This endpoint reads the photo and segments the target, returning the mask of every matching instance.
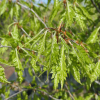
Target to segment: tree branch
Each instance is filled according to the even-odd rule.
[[[54,100],[63,100],[61,99],[57,99],[46,92],[38,89],[36,88],[34,89],[44,94],[45,95],[46,95]]]
[[[9,100],[11,98],[24,91],[28,90],[29,89],[24,89],[12,95],[6,99],[4,100]]]
[[[11,48],[11,46],[5,46],[1,45],[0,48],[7,47],[7,48]]]
[[[40,80],[40,79],[35,73],[34,69],[32,67],[32,71],[35,76],[38,80],[39,81],[40,81],[42,85],[46,84]]]
[[[21,27],[21,30],[30,38],[31,38],[25,30]]]
[[[96,5],[94,1],[95,0],[91,0],[91,1],[93,5],[100,14],[100,10]]]
[[[18,2],[16,3],[18,4],[22,7],[28,10],[33,12],[37,18],[45,27],[45,28],[49,28],[47,26],[38,15],[33,9],[31,9],[28,7]]]
[[[73,96],[69,90],[66,84],[65,85],[65,86],[70,96],[73,100],[75,100]]]
[[[96,84],[100,85],[100,82],[99,81],[95,81],[95,83],[98,83]]]
[[[25,30],[21,27],[19,28],[25,33],[27,37],[31,38]],[[14,20],[15,22],[10,25],[10,26],[15,23],[19,23],[15,18]]]
[[[54,100],[63,100],[61,99],[57,99],[46,92],[38,89],[36,88],[32,88],[33,90],[38,91],[42,93],[44,94],[42,95],[46,95]],[[30,90],[28,89],[24,89],[12,95],[6,99],[4,100],[9,100],[11,98],[24,91]]]

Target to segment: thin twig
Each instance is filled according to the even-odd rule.
[[[100,10],[96,5],[94,1],[95,0],[91,0],[92,3],[98,12],[100,13]]]
[[[36,90],[44,94],[45,95],[46,95],[54,100],[63,100],[61,99],[57,99],[46,92],[35,88],[35,90]]]
[[[24,91],[28,90],[29,89],[24,89],[12,95],[6,99],[4,100],[9,100],[11,98]]]
[[[54,100],[63,100],[61,99],[57,99],[51,95],[44,91],[40,90],[36,88],[31,88],[34,89],[36,91],[38,91],[44,94],[45,95],[46,95]],[[30,90],[28,89],[24,89],[12,95],[6,99],[4,100],[9,100],[11,98],[24,91]]]
[[[3,99],[5,99],[5,97],[3,93],[1,93],[2,100]]]
[[[29,49],[30,48],[23,48],[28,51],[32,51],[37,52],[37,51]]]
[[[21,27],[21,30],[30,38],[31,38],[25,30]]]
[[[35,73],[34,69],[32,67],[32,71],[35,76],[38,80],[39,81],[43,84],[42,85],[46,84],[40,80],[40,79]]]
[[[37,14],[32,8],[31,10],[35,15],[38,19],[38,20],[44,24],[45,28],[49,28],[47,26]]]
[[[100,82],[99,81],[95,81],[95,83],[98,83],[96,84],[100,85]]]
[[[31,38],[25,30],[21,27],[20,28],[26,35],[27,36],[30,38]],[[15,19],[14,19],[15,23],[20,23]],[[13,23],[12,22],[12,24],[13,24]]]
[[[34,69],[32,67],[32,71],[35,76],[42,84],[43,85],[46,83],[43,83],[40,79],[35,73]],[[28,54],[28,53],[24,48],[20,47],[24,52],[25,52],[32,57],[30,54]]]
[[[70,96],[73,100],[75,100],[73,96],[69,90],[66,84],[65,85],[65,86]]]
[[[33,9],[31,9],[28,7],[18,2],[16,3],[18,4],[22,7],[28,10],[33,12],[37,18],[45,27],[45,28],[49,28],[47,26],[38,15]]]
[[[5,46],[1,45],[0,48],[7,47],[8,48],[12,48],[12,46]],[[25,50],[37,52],[37,51],[32,50],[28,48],[24,48]]]
[[[7,47],[7,48],[11,48],[11,46],[5,46],[1,45],[0,48]]]

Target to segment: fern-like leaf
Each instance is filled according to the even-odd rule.
[[[86,53],[86,51],[84,50],[84,48],[78,45],[76,45],[76,47],[72,49],[74,49],[74,52],[78,59],[81,63],[85,63],[85,62],[89,64],[92,63],[91,59],[89,57],[88,53]],[[76,48],[76,49],[75,49]]]
[[[37,72],[40,70],[40,67],[36,65],[36,62],[34,58],[32,58],[31,63],[32,67],[36,73]]]
[[[15,58],[13,60],[15,66],[15,70],[17,73],[21,84],[22,80],[23,82],[23,76],[22,78],[23,72],[22,73],[23,70],[22,65],[20,60],[19,60],[17,48],[15,50]]]
[[[0,15],[2,15],[6,10],[7,5],[6,2],[8,0],[2,0],[2,1],[0,5],[1,6],[0,9]]]
[[[53,73],[52,76],[53,79],[54,77],[54,88],[56,89],[58,86],[59,81],[61,84],[61,89],[62,89],[64,84],[64,80],[66,80],[67,74],[66,70],[67,72],[65,60],[64,49],[64,44],[61,49],[61,55],[59,64],[56,64],[56,65],[52,67],[52,69],[51,73]]]
[[[56,64],[56,66],[53,66],[52,69],[51,74],[52,72],[52,79],[54,79],[54,88],[55,90],[58,86],[59,80],[59,74],[57,73],[60,69],[60,66],[59,68]]]
[[[1,41],[1,45],[6,46],[8,45],[8,41],[5,39],[4,39]],[[9,48],[5,47],[1,47],[3,48],[0,48],[0,53],[2,53],[2,54]]]
[[[61,56],[59,66],[60,68],[60,72],[58,72],[60,75],[59,80],[60,78],[61,84],[61,90],[63,88],[64,80],[66,80],[67,74],[66,69],[67,71],[66,66],[65,59],[64,48],[64,44],[61,49]]]
[[[4,72],[4,68],[0,66],[0,82],[5,83],[9,83],[5,77],[6,77]]]
[[[38,60],[41,54],[45,49],[45,40],[47,31],[46,30],[43,38],[40,42],[39,44],[39,48],[37,57],[36,62]]]
[[[74,16],[75,18],[75,13],[72,7],[72,6],[68,0],[67,1],[67,6],[66,10],[67,10],[66,14],[66,18],[64,19],[67,19],[67,26],[71,26],[73,22]]]
[[[83,31],[86,27],[85,22],[84,24],[84,20],[87,19],[81,14],[80,13],[79,9],[77,7],[76,10],[75,17],[76,15],[75,19],[78,25],[80,25],[80,26]]]
[[[77,3],[79,7],[83,12],[86,17],[91,20],[92,20],[92,19],[89,13],[85,8],[86,7],[83,7]]]
[[[91,82],[95,81],[100,74],[100,59],[93,68],[91,74],[90,72],[90,76],[89,76],[91,80]]]
[[[13,30],[11,33],[11,34],[13,38],[13,39],[18,41],[19,40],[18,27],[17,25],[14,25]]]
[[[8,66],[14,66],[12,65],[8,62],[5,60],[0,58],[0,63]]]
[[[98,37],[97,36],[98,32],[100,28],[100,27],[98,28],[97,28],[92,32],[90,36],[87,40],[87,43],[95,43],[96,42]]]
[[[53,38],[51,50],[52,56],[52,62],[53,64],[57,64],[58,63],[57,59],[58,61],[59,51],[59,47],[57,43],[57,40],[55,35],[54,33]]]
[[[81,83],[80,80],[80,73],[78,68],[76,67],[78,66],[73,66],[72,71],[73,69],[73,73],[72,73],[74,77],[77,82]]]

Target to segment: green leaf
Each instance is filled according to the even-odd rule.
[[[6,78],[4,77],[6,77],[4,72],[4,68],[0,66],[0,82],[5,83],[11,83],[9,82],[8,82]]]
[[[2,47],[3,46],[7,46],[8,45],[8,41],[5,39],[4,38],[1,42]],[[4,51],[5,53],[8,48],[9,47],[7,47],[4,47],[0,48],[0,53],[2,53],[3,55]]]
[[[54,8],[56,8],[59,4],[59,0],[54,0]]]
[[[45,49],[45,40],[47,31],[46,30],[43,38],[41,42],[40,40],[39,47],[38,53],[36,61],[38,60],[41,54]]]
[[[67,25],[65,26],[71,26],[73,22],[74,16],[75,18],[75,13],[72,7],[72,6],[68,0],[67,3],[66,12],[65,19],[67,19]]]
[[[59,68],[56,64],[56,66],[52,66],[52,72],[51,70],[52,76],[51,80],[52,79],[54,79],[54,89],[57,89],[59,81],[59,74],[57,73],[60,69],[60,66]]]
[[[23,72],[22,64],[18,57],[18,52],[16,47],[15,52],[15,58],[13,60],[15,66],[15,70],[17,73],[21,84],[22,80],[23,82],[23,76],[22,78],[23,73],[22,70]]]
[[[10,88],[7,88],[7,91],[5,93],[5,98],[8,98],[10,94]]]
[[[23,91],[23,94],[24,100],[28,100],[28,96],[26,91]]]
[[[89,57],[88,52],[87,54],[83,47],[79,46],[81,45],[74,44],[75,47],[73,47],[73,51],[74,53],[77,57],[79,61],[83,64],[84,62],[84,64],[87,63],[89,64],[92,63],[91,59]]]
[[[13,17],[13,6],[10,11],[11,20]]]
[[[75,79],[75,80],[81,84],[80,79],[80,73],[78,68],[76,67],[78,66],[73,66],[72,68],[73,72],[74,73],[72,73]]]
[[[69,48],[65,41],[62,37],[60,37],[63,44],[66,49],[70,49]]]
[[[32,67],[36,73],[37,72],[40,70],[40,66],[38,66],[37,67],[36,62],[34,58],[32,58],[31,63]]]
[[[60,0],[55,0],[54,3],[54,7],[50,15],[49,20],[49,22],[50,26],[52,22],[57,14],[58,10],[59,11],[61,4],[62,3],[58,1]]]
[[[11,34],[14,40],[20,41],[19,40],[19,39],[18,26],[16,25],[13,26],[13,32],[12,30]]]
[[[19,12],[20,8],[18,4],[15,5],[16,9],[16,18],[18,21],[19,16]]]
[[[43,29],[37,34],[27,42],[25,43],[25,45],[28,44],[31,42],[35,40],[36,42],[32,44],[35,44],[38,41],[38,39],[40,39],[43,35],[40,36],[40,34],[44,34],[42,33],[45,30]],[[36,39],[38,37],[38,39]],[[40,37],[39,37],[40,36]],[[36,40],[35,40],[36,39]]]
[[[58,86],[59,80],[59,76],[60,75],[56,74],[54,80],[54,88],[55,90]]]
[[[84,18],[81,14],[75,13],[76,16],[75,19],[77,23],[82,29],[83,31],[86,27],[86,24],[84,23],[85,17]]]
[[[97,37],[98,33],[98,30],[99,32],[100,27],[97,28],[93,31],[88,39],[87,40],[88,45],[90,43],[95,43],[97,41],[98,35]]]
[[[79,3],[78,5],[83,12],[84,14],[88,19],[92,20],[91,16],[88,11],[88,9],[87,11],[84,6],[83,8]]]
[[[48,0],[47,6],[50,4],[51,0]]]
[[[8,0],[2,0],[1,4],[0,5],[0,15],[1,15],[6,11],[7,5],[6,1]]]
[[[61,49],[61,53],[60,62],[54,66],[53,65],[51,73],[53,73],[52,76],[53,79],[54,77],[54,88],[56,89],[58,86],[59,81],[61,84],[61,90],[63,88],[64,80],[66,80],[67,74],[66,70],[67,72],[65,60],[64,48],[64,44]]]
[[[53,16],[50,16],[50,21],[51,23],[56,15],[57,15],[58,9],[54,10],[56,9],[54,9],[51,14]]]
[[[94,95],[92,94],[88,94],[90,95],[86,96],[85,100],[91,100]]]
[[[97,78],[98,77],[100,76],[100,59],[93,68],[91,74],[90,72],[90,76],[89,76],[91,80],[91,82],[95,81]]]
[[[67,74],[66,69],[67,71],[66,66],[65,59],[64,48],[64,44],[61,49],[61,56],[59,65],[60,69],[59,75],[60,73],[59,77],[60,75],[61,86],[61,90],[63,88],[64,80],[66,80]]]
[[[55,35],[54,33],[53,38],[51,48],[51,55],[52,53],[51,57],[52,61],[51,63],[53,64],[57,64],[58,62],[59,50],[59,45],[57,44],[57,40]]]
[[[3,64],[7,65],[8,66],[14,66],[12,65],[5,60],[0,58],[0,63]]]

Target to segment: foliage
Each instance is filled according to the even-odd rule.
[[[28,98],[33,98],[32,94],[36,100],[41,100],[42,96],[46,100],[49,98],[57,100],[61,98],[61,99],[66,100],[66,99],[71,100],[71,98],[77,100],[83,99],[88,100],[94,98],[97,100],[100,98],[98,94],[90,89],[97,87],[96,80],[100,78],[100,20],[100,1],[86,0],[54,0],[53,4],[50,0],[48,0],[48,4],[42,3],[37,4],[35,0],[26,1],[22,0],[18,1],[18,0],[14,1],[10,0],[2,0],[0,3],[0,46],[0,62],[3,66],[0,66],[0,82],[4,83],[0,91],[0,94],[4,94],[6,98],[10,98],[10,90],[14,82],[8,82],[5,77],[3,65],[16,67],[14,68],[17,74],[17,78],[16,82],[18,83],[18,87],[19,91],[16,97],[12,97],[13,99],[16,98],[19,100],[28,100]],[[32,80],[27,87],[23,85],[24,78],[23,75],[24,68],[28,68],[29,73],[32,78]],[[79,96],[81,92],[84,92],[84,90],[79,89],[78,93],[76,83],[83,88],[85,87],[86,92],[83,96]],[[46,71],[47,75],[47,79],[42,82],[41,78]],[[32,93],[29,97],[27,93],[28,90],[32,90],[33,94]],[[49,85],[51,78],[53,85],[52,90]],[[68,78],[70,78],[73,77],[74,82],[69,82]],[[75,88],[71,93],[70,91],[72,86]],[[5,57],[8,51],[9,55],[7,59]],[[40,85],[36,82],[37,78],[40,83]],[[6,86],[8,90],[5,89],[5,85]],[[22,96],[20,95],[22,91]],[[29,85],[32,84],[33,86]],[[49,76],[52,75],[52,77]],[[90,93],[87,92],[90,91]],[[67,88],[67,93],[66,91]]]

